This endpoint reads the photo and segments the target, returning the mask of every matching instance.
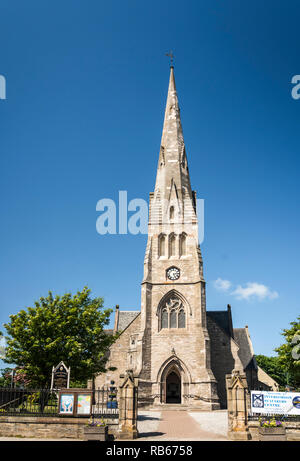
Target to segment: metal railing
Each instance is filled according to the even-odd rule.
[[[104,387],[93,390],[92,413],[92,417],[95,419],[99,418],[104,419],[119,419],[119,413],[118,392],[117,388],[113,386],[108,387]]]
[[[10,415],[47,416],[52,416],[57,415],[58,403],[58,393],[50,390],[51,389],[32,389],[10,388],[0,388],[0,416]]]
[[[61,416],[58,412],[59,394],[57,390],[46,389],[8,388],[0,388],[0,416]],[[87,417],[91,416],[94,419],[112,419],[117,420],[119,417],[118,391],[116,387],[111,386],[92,390],[92,406],[91,415],[83,415]],[[67,416],[76,416],[76,414]]]

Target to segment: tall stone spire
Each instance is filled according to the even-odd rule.
[[[157,172],[155,188],[152,207],[152,220],[156,221],[159,218],[164,220],[163,216],[167,213],[171,200],[177,199],[178,213],[178,218],[181,220],[189,218],[195,219],[195,198],[192,193],[182,127],[174,74],[174,67],[171,65],[167,100],[161,142]]]

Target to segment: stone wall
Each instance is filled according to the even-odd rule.
[[[137,338],[140,327],[140,314],[135,319],[120,335],[114,344],[110,347],[109,356],[109,360],[107,364],[107,368],[111,367],[115,367],[116,371],[107,371],[107,373],[103,373],[98,375],[95,380],[95,388],[109,385],[111,380],[115,380],[115,385],[119,386],[122,380],[120,378],[120,374],[124,374],[127,369],[131,369],[135,372],[138,360],[138,343]]]
[[[13,437],[58,439],[63,438],[78,439],[82,439],[84,438],[83,434],[84,428],[87,422],[87,418],[74,418],[66,417],[62,418],[58,417],[36,417],[32,416],[28,417],[22,416],[0,416],[0,437]],[[114,423],[109,425],[109,434],[117,434],[118,424]]]
[[[207,315],[207,327],[211,342],[211,365],[212,371],[217,381],[217,390],[221,408],[227,408],[227,395],[225,378],[226,374],[231,374],[232,370],[235,368],[242,370],[242,365],[238,356],[238,346],[232,338],[227,334]]]
[[[278,392],[279,390],[279,384],[262,369],[258,366],[257,376],[258,382],[258,389],[269,391],[273,391]]]

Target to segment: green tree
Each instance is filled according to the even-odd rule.
[[[62,296],[54,296],[50,291],[47,297],[42,297],[34,303],[35,307],[29,307],[25,310],[21,310],[18,314],[10,316],[10,322],[4,325],[7,332],[5,362],[14,364],[23,369],[29,379],[32,386],[48,387],[50,383],[52,367],[57,365],[61,360],[71,368],[71,380],[79,382],[85,382],[96,374],[106,370],[107,354],[108,348],[114,342],[115,337],[105,333],[104,326],[108,324],[112,309],[103,309],[103,298],[90,298],[90,290],[86,287],[81,291],[72,296],[69,292]]]
[[[1,331],[0,332],[0,359],[2,359],[2,361],[5,357],[5,347],[3,339],[3,335]]]
[[[12,370],[11,368],[6,368],[1,370],[0,383],[0,387],[10,387],[11,385],[12,376],[11,378]]]
[[[270,376],[282,387],[286,385],[286,373],[285,369],[281,363],[280,364],[279,358],[278,356],[274,356],[270,357],[263,355],[256,355],[255,358],[258,365],[261,368]]]
[[[279,361],[286,373],[287,379],[287,383],[292,386],[296,388],[300,388],[300,315],[295,322],[290,322],[291,328],[283,330],[282,334],[285,339],[285,343],[279,347],[274,350],[278,353]]]

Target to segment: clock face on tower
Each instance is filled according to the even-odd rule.
[[[179,279],[180,275],[180,270],[176,267],[173,266],[173,267],[168,268],[166,272],[167,276],[170,280],[175,280]]]

